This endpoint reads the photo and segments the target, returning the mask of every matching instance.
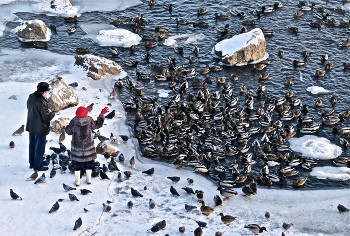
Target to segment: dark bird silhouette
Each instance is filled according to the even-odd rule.
[[[151,176],[154,174],[154,168],[151,168],[151,169],[144,171],[141,172]]]
[[[112,119],[115,115],[115,110],[113,110],[113,111],[106,115],[105,118],[108,119]]]
[[[119,135],[123,140],[124,142],[128,141],[129,137],[126,135]]]
[[[79,201],[77,197],[73,194],[70,194],[69,192],[69,199],[72,201]]]
[[[12,140],[9,144],[10,148],[14,148],[15,146],[14,140],[13,142]]]
[[[109,176],[108,178],[107,174],[104,174],[106,173],[101,170],[100,171],[100,175],[101,179],[108,179],[109,181]]]
[[[49,25],[49,29],[55,32],[56,34],[57,32],[57,27],[55,25],[51,24]]]
[[[46,179],[45,174],[44,172],[42,175],[42,176],[37,179],[34,183],[35,184],[43,183]]]
[[[126,159],[125,158],[123,154],[121,153],[118,157],[119,161],[122,162]]]
[[[76,189],[76,188],[70,186],[63,183],[63,187],[65,191],[77,190]]]
[[[60,148],[53,147],[48,148],[53,151],[57,154],[58,154],[62,151],[61,150]]]
[[[57,211],[60,207],[59,203],[58,202],[57,200],[56,202],[52,207],[49,212],[50,213]]]
[[[164,229],[166,226],[166,221],[164,220],[161,221],[156,224],[158,225],[160,229]]]
[[[179,232],[183,235],[184,234],[186,230],[184,226],[180,226],[182,227],[179,227]]]
[[[26,126],[22,125],[21,127],[16,130],[13,134],[13,136],[20,135],[21,136],[24,131],[24,127]]]
[[[83,208],[84,212],[86,212],[86,213],[90,211],[85,208]]]
[[[187,178],[187,180],[190,185],[194,183],[194,180],[190,178]]]
[[[195,194],[192,188],[188,187],[183,187],[182,189],[186,191],[187,193],[191,194]]]
[[[348,212],[350,210],[341,204],[340,203],[337,207],[337,208],[340,213]]]
[[[173,183],[177,183],[180,179],[180,177],[176,176],[172,176],[174,177],[166,177],[171,180],[172,180]]]
[[[152,199],[149,200],[149,205],[150,209],[154,209],[156,205],[155,201]]]
[[[290,226],[293,226],[293,224],[289,224],[285,222],[284,221],[282,226],[283,228],[283,229],[287,230],[292,227]]]
[[[269,219],[270,218],[270,214],[271,213],[267,212],[265,214],[266,219]]]
[[[60,152],[62,153],[66,152],[67,148],[65,147],[66,146],[61,143],[59,143],[60,147]]]
[[[180,196],[177,191],[173,186],[171,186],[170,191],[173,196]]]
[[[59,137],[59,143],[62,143],[65,139],[65,127],[62,127],[60,132],[61,132],[60,136]]]
[[[103,205],[103,211],[106,212],[110,212],[111,210],[111,206],[105,204],[105,203],[101,204]]]
[[[131,201],[130,200],[127,204],[128,208],[131,209],[133,208],[133,202]]]
[[[206,227],[207,223],[206,222],[196,221],[196,223],[197,223],[199,227],[202,227],[200,228]]]
[[[50,173],[50,178],[53,178],[56,174],[56,170],[53,168]]]
[[[132,174],[132,172],[128,171],[124,171],[124,175],[128,178],[130,178]]]
[[[13,200],[22,200],[22,198],[18,195],[11,189],[10,190],[10,195]]]
[[[80,217],[78,220],[76,220],[73,230],[75,230],[79,228],[82,224],[82,221]]]
[[[90,190],[86,189],[80,189],[82,195],[87,195],[88,193],[92,193]]]
[[[199,227],[194,231],[194,235],[197,236],[201,236],[203,233],[202,229],[203,228]]]
[[[132,188],[131,189],[131,194],[135,197],[143,197],[143,195],[136,190]]]
[[[68,85],[74,88],[78,87],[78,83],[76,82],[72,82],[74,83],[68,84]]]
[[[90,105],[85,108],[89,111],[87,112],[91,112],[93,109],[94,103],[91,103]]]
[[[188,213],[190,211],[197,208],[197,206],[194,206],[185,204],[185,208]]]
[[[150,231],[155,233],[159,231],[160,229],[159,225],[157,224],[155,224],[150,230]]]

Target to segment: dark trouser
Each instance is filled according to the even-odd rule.
[[[34,170],[36,171],[40,171],[41,170],[43,166],[42,161],[43,163],[43,157],[45,152],[46,140],[46,136],[39,136],[29,133],[29,163],[34,166]]]
[[[73,159],[72,164],[72,166],[74,170],[74,171],[91,170],[94,168],[94,164],[95,164],[94,160],[89,161],[85,162],[81,162],[75,161]]]

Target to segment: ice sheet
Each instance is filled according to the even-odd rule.
[[[288,140],[290,145],[290,148],[295,152],[303,153],[301,154],[304,156],[310,158],[323,160],[336,158],[337,157],[341,155],[342,151],[341,147],[338,146],[333,144],[327,139],[322,137],[318,137],[313,135],[305,135],[305,136],[298,138],[292,138]]]
[[[202,34],[184,34],[172,36],[166,39],[165,38],[164,45],[174,47],[178,47],[184,44],[195,44],[199,41],[203,40],[205,38],[204,34],[200,33]]]
[[[314,176],[319,179],[328,179],[342,181],[349,180],[350,178],[350,168],[346,167],[336,167],[326,166],[324,167],[315,167],[310,174],[310,175]]]
[[[310,87],[309,87],[306,89],[307,91],[312,93],[313,94],[324,94],[328,93],[328,90],[325,89],[319,86],[312,86]]]

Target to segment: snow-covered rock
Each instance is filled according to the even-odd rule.
[[[288,140],[291,149],[292,151],[301,153],[303,156],[314,159],[326,160],[335,158],[341,155],[342,151],[341,147],[338,146],[333,144],[327,139],[322,137],[318,137],[313,135],[307,135],[299,138],[292,138]]]
[[[252,61],[257,61],[265,57],[266,45],[266,41],[263,33],[260,28],[256,28],[246,33],[240,34],[232,37],[232,38],[224,40],[216,44],[214,48],[214,54],[220,57],[223,63],[232,65],[241,64],[246,64]]]
[[[75,58],[75,65],[81,66],[82,67],[86,70],[88,71],[87,76],[90,77],[95,80],[101,79],[102,76],[110,74],[114,74],[122,72],[124,70],[118,64],[111,60],[107,59],[103,57],[94,56],[90,54],[86,54],[84,55],[76,55]]]
[[[29,20],[31,21],[26,21],[14,29],[18,36],[21,41],[45,41],[45,42],[50,40],[51,32],[43,21],[39,20]]]
[[[96,146],[96,150],[97,154],[103,154],[107,152],[108,153],[112,153],[116,151],[117,151],[112,145],[104,141],[101,142]]]
[[[61,76],[57,76],[57,77],[53,79],[49,82],[51,90],[50,91],[50,96],[48,99],[49,104],[49,108],[53,111],[59,111],[68,107],[70,107],[75,106],[79,104],[79,99],[77,95],[70,86],[67,85]]]
[[[42,1],[37,4],[39,11],[44,12],[50,13],[54,15],[65,16],[72,16],[77,15],[79,8],[72,5],[72,3],[68,0],[54,0],[50,1]]]
[[[126,47],[130,47],[130,46],[139,44],[142,38],[137,34],[133,33],[130,31],[123,29],[115,29],[113,30],[100,30],[96,38],[96,41],[102,46],[109,46]]]
[[[319,94],[324,94],[328,93],[328,91],[322,87],[318,86],[310,86],[312,87],[308,87],[306,90],[311,93],[316,95]]]
[[[54,132],[58,132],[61,131],[62,128],[67,126],[69,123],[71,119],[67,118],[60,117],[56,120],[52,121],[50,127],[50,131]]]

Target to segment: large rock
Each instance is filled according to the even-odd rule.
[[[98,154],[102,154],[102,155],[107,152],[108,153],[112,153],[116,151],[116,149],[110,144],[104,141],[103,141],[99,143],[96,148],[96,153]]]
[[[20,40],[23,41],[49,41],[50,39],[50,35],[51,35],[47,28],[45,23],[43,21],[39,20],[32,20],[24,22],[22,24],[15,29],[18,36],[20,36]]]
[[[49,104],[49,108],[53,111],[58,111],[66,108],[69,107],[75,106],[79,104],[79,100],[77,95],[72,88],[66,84],[61,76],[57,76],[57,77],[53,79],[49,82],[51,90],[50,91],[50,96],[48,100]]]
[[[123,71],[123,69],[118,64],[111,60],[107,59],[103,57],[94,56],[90,54],[87,54],[83,55],[76,55],[75,58],[76,59],[75,64],[76,65],[83,67],[84,69],[88,71],[87,76],[88,76],[95,80],[101,79],[102,76],[106,75],[119,73]]]
[[[256,28],[249,32],[234,36],[232,38],[224,40],[220,42],[215,45],[214,50],[215,54],[220,57],[223,63],[232,65],[241,64],[245,64],[265,58],[266,42],[263,32],[260,28]]]

